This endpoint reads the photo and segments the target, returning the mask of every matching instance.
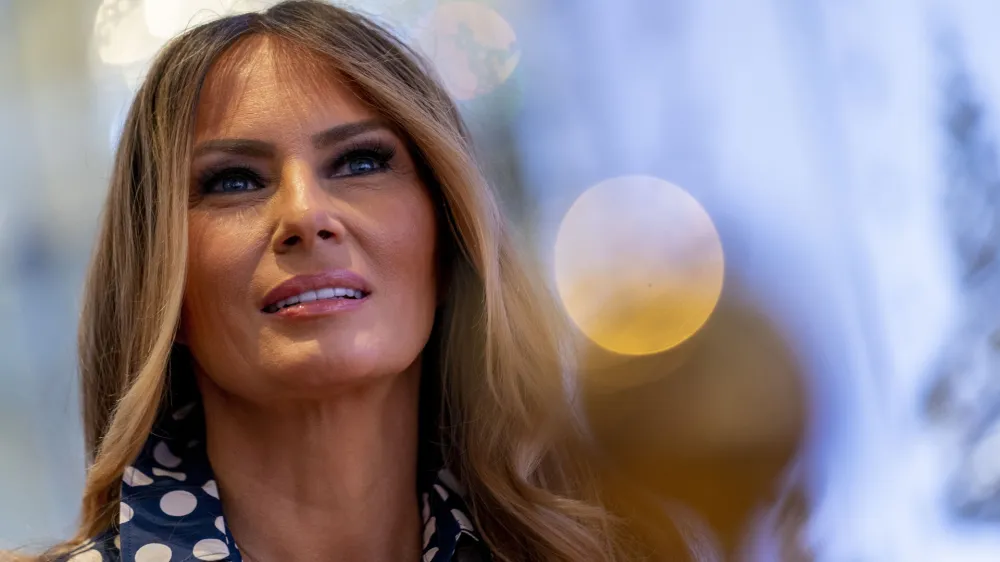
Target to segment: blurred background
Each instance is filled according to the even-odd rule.
[[[1000,106],[1000,4],[987,0],[746,0],[358,0],[342,2],[383,20],[431,59],[469,121],[485,168],[514,224],[535,251],[580,334],[582,410],[622,481],[622,495],[655,526],[680,525],[708,560],[862,562],[974,562],[1000,559],[1000,166],[997,144]],[[0,395],[0,548],[50,544],[73,530],[84,467],[74,353],[79,297],[121,121],[149,60],[164,41],[188,26],[222,14],[265,8],[269,0],[0,0]]]

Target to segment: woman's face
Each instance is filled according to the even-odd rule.
[[[188,345],[202,373],[227,392],[257,400],[320,397],[324,391],[400,373],[416,363],[429,337],[436,307],[436,217],[432,202],[403,140],[330,73],[265,39],[254,39],[223,57],[208,76],[198,107],[191,177],[192,201],[189,212],[189,254],[180,339]]]

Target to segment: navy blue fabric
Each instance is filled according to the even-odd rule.
[[[226,524],[216,484],[204,447],[204,418],[200,403],[194,395],[189,402],[167,408],[134,463],[125,470],[121,492],[119,528],[89,542],[65,558],[73,562],[182,562],[202,560],[242,562],[239,550]],[[476,534],[464,500],[462,487],[448,470],[442,468],[418,495],[424,527],[422,562],[458,562],[456,555],[460,542],[472,540],[481,559],[489,559],[484,544]],[[331,553],[331,560],[337,560],[335,553]]]

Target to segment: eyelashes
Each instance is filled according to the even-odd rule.
[[[199,175],[197,180],[198,192],[203,195],[256,191],[266,185],[266,180],[250,166],[240,164],[238,165],[230,165],[208,168]]]
[[[335,158],[327,172],[327,177],[333,178],[338,177],[366,175],[390,170],[390,163],[395,155],[396,149],[394,145],[385,145],[379,140],[375,139],[368,141],[361,141],[349,146],[339,157]]]
[[[325,179],[339,179],[366,176],[391,170],[391,163],[396,153],[396,146],[387,144],[377,139],[356,142],[343,150],[321,169],[321,176]],[[197,196],[209,196],[253,192],[263,189],[273,182],[274,178],[269,177],[251,165],[225,163],[209,167],[199,173],[195,179]]]

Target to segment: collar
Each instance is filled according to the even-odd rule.
[[[200,401],[195,397],[178,408],[165,408],[136,461],[124,470],[120,501],[119,536],[113,541],[121,560],[141,562],[159,562],[193,560],[242,562],[240,552],[226,523],[216,483],[204,446],[204,419]],[[415,498],[420,504],[423,522],[423,562],[453,562],[460,545],[471,541],[479,549],[485,549],[485,543],[478,537],[469,517],[462,486],[447,469],[442,469],[423,481]]]

